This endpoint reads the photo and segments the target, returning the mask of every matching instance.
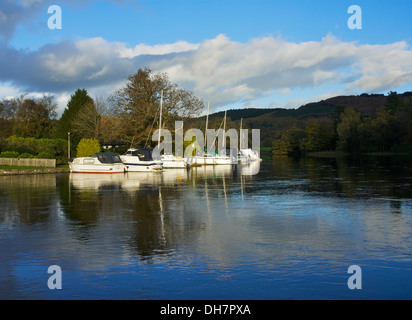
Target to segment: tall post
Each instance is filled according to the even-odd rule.
[[[70,132],[68,132],[68,161],[70,161]]]

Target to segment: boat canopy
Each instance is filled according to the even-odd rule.
[[[140,148],[136,149],[130,149],[124,154],[127,156],[137,156],[142,161],[153,161],[152,154],[152,149],[146,148]]]
[[[102,163],[122,163],[120,157],[115,154],[111,152],[98,152],[100,153],[95,153],[92,157],[96,158]]]

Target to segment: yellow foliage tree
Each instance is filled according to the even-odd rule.
[[[95,139],[88,139],[82,138],[84,139],[81,139],[77,147],[77,157],[86,157],[91,156],[96,153],[101,151],[101,148],[99,142]]]

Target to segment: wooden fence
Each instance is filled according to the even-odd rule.
[[[16,166],[37,167],[42,167],[55,168],[56,166],[56,159],[48,159],[26,158],[22,159],[18,158],[0,158],[0,165],[11,166]]]

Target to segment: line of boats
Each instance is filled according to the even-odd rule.
[[[249,148],[243,149],[241,148],[237,151],[228,155],[222,155],[218,153],[209,151],[201,155],[186,158],[178,157],[172,154],[166,154],[160,155],[160,159],[153,159],[153,150],[148,148],[129,148],[125,154],[119,156],[110,152],[99,152],[90,157],[82,157],[76,158],[69,164],[70,172],[77,173],[111,173],[134,172],[150,172],[161,171],[164,169],[183,169],[191,166],[248,164],[255,161],[261,161],[258,151],[253,150]],[[161,97],[159,127],[159,146],[160,144],[160,133],[162,125],[162,113],[163,91]],[[205,134],[207,132],[209,109],[208,105]],[[223,122],[225,133],[226,125],[226,110]],[[242,128],[242,119],[240,126]]]
[[[79,157],[74,159],[69,164],[70,172],[77,173],[114,173],[137,172],[152,172],[161,171],[165,169],[184,169],[192,166],[215,165],[219,165],[248,164],[255,161],[261,161],[257,152],[250,149],[240,149],[237,162],[234,162],[233,157],[229,156],[212,155],[208,152],[203,156],[196,156],[188,158],[183,158],[172,155],[161,155],[159,159],[153,159],[152,150],[147,148],[131,148],[124,154],[119,156],[111,152],[102,152],[96,153],[92,156],[88,157]]]

